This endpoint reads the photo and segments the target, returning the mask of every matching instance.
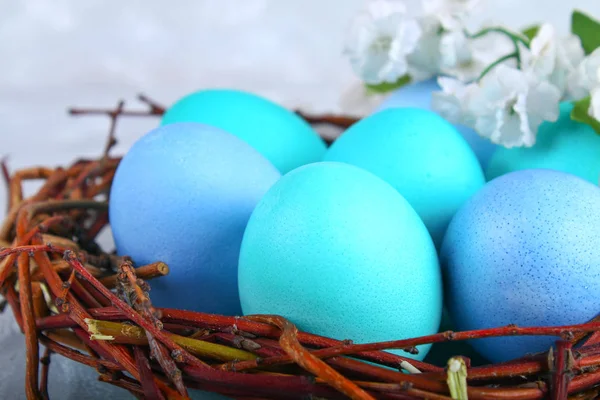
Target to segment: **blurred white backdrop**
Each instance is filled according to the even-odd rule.
[[[141,91],[166,105],[189,92],[204,87],[231,87],[249,90],[268,97],[284,105],[312,111],[339,111],[339,97],[356,79],[341,52],[344,33],[351,16],[364,5],[364,0],[183,0],[170,2],[154,0],[106,1],[100,0],[28,0],[24,1],[0,0],[0,156],[8,156],[11,170],[37,164],[54,165],[70,163],[76,156],[97,156],[104,143],[108,120],[101,118],[71,118],[65,112],[69,106],[113,107],[120,98],[128,100],[131,108],[138,106],[134,96]],[[568,31],[570,12],[574,7],[600,17],[600,0],[489,0],[486,12],[478,16],[479,21],[495,21],[517,28],[543,21],[553,22],[563,34]],[[0,363],[14,363],[7,376],[0,376],[0,397],[21,398],[16,394],[22,386],[17,380],[22,374],[22,337],[16,331],[9,314],[0,315],[0,347],[11,346],[11,359],[0,359]],[[141,135],[156,125],[157,120],[123,120],[118,130],[119,145],[115,151],[124,152]],[[64,366],[57,367],[66,383],[78,381],[69,377],[72,371]],[[0,184],[0,217],[4,212],[6,192]]]

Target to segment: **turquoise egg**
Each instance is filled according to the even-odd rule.
[[[459,330],[481,329],[515,324],[519,326],[551,326],[583,323],[597,316],[600,302],[600,201],[600,188],[573,175],[551,170],[533,169],[513,172],[492,180],[463,206],[452,220],[443,243],[440,259],[444,273],[446,301],[451,317]],[[546,336],[528,336],[524,337],[505,337],[473,340],[471,344],[481,355],[494,362],[502,362],[531,353],[547,351],[558,338]]]
[[[211,89],[196,92],[181,98],[167,110],[161,121],[162,125],[180,122],[196,122],[218,127],[238,137],[248,143],[262,154],[283,174],[295,168],[312,162],[321,161],[326,149],[325,143],[308,123],[291,111],[264,98],[243,91],[222,89]]]
[[[363,168],[386,180],[408,201],[422,219],[429,231],[435,244],[439,247],[448,224],[454,214],[465,201],[484,185],[485,181],[482,170],[472,150],[452,125],[433,112],[415,108],[392,108],[372,115],[351,126],[342,136],[335,141],[326,154],[325,160],[346,162]]]
[[[242,236],[251,213],[259,200],[280,175],[273,165],[249,145],[236,137],[215,127],[192,123],[182,123],[162,126],[148,133],[135,143],[118,166],[110,194],[109,215],[118,254],[131,256],[138,266],[158,261],[165,261],[171,269],[167,276],[151,281],[151,299],[155,306],[184,309],[232,315],[241,314],[237,280],[237,265]]]
[[[536,144],[529,148],[500,148],[492,157],[486,170],[486,178],[490,180],[510,172],[519,170],[540,168],[557,170],[575,175],[597,185],[600,175],[600,136],[588,125],[571,120],[570,114],[574,104],[565,102],[560,105],[560,116],[556,122],[545,122],[540,126],[537,136]]]
[[[270,189],[253,212],[243,238],[239,264],[239,289],[244,314],[276,314],[286,316],[302,330],[339,339],[351,339],[358,343],[407,338],[435,333],[439,327],[442,305],[441,275],[434,246],[421,220],[405,199],[387,183],[365,170],[343,163],[322,162],[301,167],[287,174]],[[422,360],[430,346],[421,346],[417,358]]]
[[[377,112],[391,108],[408,107],[412,107],[432,110],[432,93],[440,91],[441,89],[437,82],[437,78],[433,78],[404,86],[392,92],[380,106],[374,111]],[[474,152],[483,168],[487,166],[490,158],[499,146],[482,137],[474,130],[466,126],[459,124],[455,124],[454,126],[467,142]]]

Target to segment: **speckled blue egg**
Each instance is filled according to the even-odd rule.
[[[427,80],[404,86],[394,91],[374,112],[377,112],[391,108],[396,108],[413,107],[431,110],[432,100],[432,93],[442,90],[437,82],[437,78]],[[483,168],[487,166],[490,158],[498,147],[497,145],[482,137],[469,127],[459,124],[455,124],[454,126],[467,142],[474,152]]]
[[[330,148],[325,156],[325,160],[346,162],[363,168],[374,173],[388,182],[407,200],[423,220],[431,235],[436,246],[440,245],[447,226],[454,214],[465,201],[484,185],[485,181],[481,168],[474,154],[465,141],[451,124],[433,112],[415,108],[392,108],[372,115],[351,126]]]
[[[597,185],[600,175],[600,136],[588,125],[574,121],[569,117],[574,104],[565,102],[561,104],[559,119],[555,122],[545,122],[540,126],[537,136],[536,144],[529,148],[501,148],[493,155],[485,172],[488,180],[516,170],[540,168],[549,169],[565,172],[578,176]]]
[[[155,306],[178,308],[232,315],[241,313],[237,283],[237,263],[242,236],[251,212],[267,190],[281,176],[274,166],[250,146],[238,138],[215,127],[192,123],[165,125],[148,133],[135,143],[118,166],[110,194],[109,215],[118,253],[131,256],[138,266],[160,260],[169,264],[170,272],[166,277],[151,281],[151,298]]]
[[[270,189],[257,206],[250,219],[244,237],[240,254],[239,273],[240,296],[244,314],[277,314],[285,316],[303,330],[339,339],[351,339],[358,343],[406,338],[435,333],[439,327],[442,304],[441,275],[434,246],[421,220],[404,198],[387,183],[365,170],[343,163],[322,162],[301,167],[287,174]],[[416,358],[422,359],[430,346],[423,346]]]
[[[324,142],[308,123],[291,111],[262,97],[244,91],[221,89],[200,90],[182,98],[168,109],[162,119],[162,125],[180,122],[193,122],[202,123],[220,128],[238,137],[251,145],[272,163],[282,174],[302,165],[322,160],[326,147]]]
[[[446,280],[446,303],[458,329],[465,330],[503,326],[514,323],[520,326],[538,326],[583,323],[597,315],[600,302],[600,221],[600,189],[573,175],[551,170],[533,169],[509,173],[490,182],[460,209],[450,224],[442,247],[441,260]],[[509,337],[476,340],[471,343],[482,355],[495,362],[510,360],[528,353],[547,350],[557,338],[547,337]]]

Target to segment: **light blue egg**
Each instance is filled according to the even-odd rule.
[[[442,90],[437,82],[436,78],[407,85],[398,89],[391,94],[375,111],[376,112],[391,108],[406,107],[413,107],[431,110],[432,98],[432,93]],[[470,128],[460,124],[456,124],[455,127],[471,147],[483,168],[487,166],[490,158],[499,146],[480,136],[477,132]]]
[[[600,301],[600,199],[600,188],[572,175],[556,171],[538,169],[513,172],[493,180],[463,206],[453,219],[445,238],[441,254],[441,260],[446,280],[446,303],[458,329],[465,330],[503,326],[514,323],[520,326],[539,326],[584,323],[598,314]],[[528,353],[548,350],[556,338],[548,337],[509,337],[477,340],[471,343],[482,355],[495,362],[506,361]]]
[[[186,96],[179,100],[167,110],[162,119],[161,125],[180,122],[193,122],[202,123],[220,128],[244,140],[256,149],[277,167],[282,174],[302,165],[322,160],[326,147],[324,142],[308,123],[291,111],[266,99],[256,95],[236,90],[212,89],[199,91]]]
[[[560,105],[560,118],[555,122],[545,122],[540,126],[537,136],[536,144],[530,148],[500,148],[492,157],[486,170],[486,178],[489,180],[507,173],[518,170],[540,168],[557,170],[573,174],[591,182],[597,184],[600,177],[600,136],[588,125],[571,120],[570,114],[574,104],[565,102]]]
[[[247,221],[256,204],[267,190],[280,176],[279,172],[263,157],[245,142],[217,128],[193,123],[169,124],[155,129],[138,140],[124,157],[117,169],[110,195],[110,221],[119,255],[130,255],[138,266],[161,260],[169,265],[170,273],[165,277],[151,281],[151,299],[156,306],[187,309],[233,315],[241,312],[237,284],[237,263],[240,244]]]
[[[391,186],[367,171],[347,164],[324,162],[304,166],[287,174],[267,192],[252,214],[245,233],[240,254],[239,273],[240,296],[244,314],[279,314],[288,318],[303,330],[338,339],[351,339],[358,343],[406,338],[435,333],[439,327],[442,304],[441,276],[435,249],[424,225],[412,208]],[[422,346],[416,358],[422,359],[430,346]]]
[[[417,212],[427,227],[435,243],[439,247],[448,224],[454,214],[465,201],[485,184],[485,180],[480,166],[472,151],[453,126],[433,112],[415,108],[396,108],[382,111],[366,118],[353,125],[338,139],[332,145],[326,154],[325,160],[346,162],[363,168],[379,176],[395,187]]]

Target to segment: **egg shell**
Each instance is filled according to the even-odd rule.
[[[189,393],[191,399],[194,400],[231,400],[231,398],[217,393],[198,390],[188,389],[188,395]]]
[[[303,330],[338,339],[350,339],[358,343],[415,337],[436,332],[440,323],[442,295],[441,275],[435,249],[424,225],[412,208],[391,186],[367,171],[347,164],[323,162],[305,166],[288,173],[270,189],[257,206],[250,219],[244,237],[240,254],[239,275],[240,295],[244,314],[276,314],[285,316]],[[417,359],[422,359],[430,346],[421,346]]]
[[[198,390],[196,390],[188,389],[188,395],[189,393],[191,399],[194,400],[231,400],[231,398],[217,393]]]
[[[376,108],[375,112],[382,111],[391,108],[399,108],[412,107],[432,110],[432,96],[433,92],[439,92],[441,89],[437,82],[437,77],[431,79],[409,84],[393,91],[380,106]],[[474,130],[462,124],[454,124],[454,126],[467,142],[477,157],[483,168],[487,166],[490,158],[499,146],[482,137]]]
[[[539,129],[535,145],[529,148],[500,148],[492,157],[486,170],[486,178],[489,180],[507,173],[518,170],[539,168],[556,170],[573,174],[591,182],[597,184],[600,177],[600,136],[588,125],[571,120],[570,114],[574,104],[565,102],[560,105],[560,116],[556,122],[544,122]]]
[[[439,247],[448,224],[454,214],[465,201],[484,185],[485,181],[483,173],[474,153],[452,125],[433,112],[415,108],[393,108],[372,115],[351,126],[342,136],[335,141],[326,154],[325,160],[345,162],[366,169],[387,181],[409,202],[425,223],[435,243]]]
[[[449,226],[441,252],[442,267],[445,274],[446,304],[458,329],[465,330],[504,326],[515,323],[519,326],[539,326],[583,323],[597,315],[600,302],[600,221],[600,189],[578,177],[558,171],[535,169],[509,173],[490,182],[460,209]],[[496,362],[506,361],[528,353],[548,350],[557,338],[532,336],[473,340],[472,344],[484,357]]]
[[[237,263],[242,236],[250,214],[261,197],[280,176],[279,172],[255,150],[240,139],[217,128],[193,123],[165,125],[148,133],[135,143],[118,166],[111,191],[109,210],[111,226],[119,255],[130,255],[138,266],[160,260],[166,262],[171,269],[167,276],[151,281],[151,299],[155,306],[177,308],[232,315],[241,313],[237,284]]]
[[[324,142],[308,123],[291,111],[262,97],[242,91],[225,89],[210,89],[196,92],[186,96],[179,100],[167,110],[162,119],[162,125],[179,122],[193,122],[202,123],[220,128],[242,139],[256,149],[277,167],[282,174],[302,165],[322,160],[326,147]]]

